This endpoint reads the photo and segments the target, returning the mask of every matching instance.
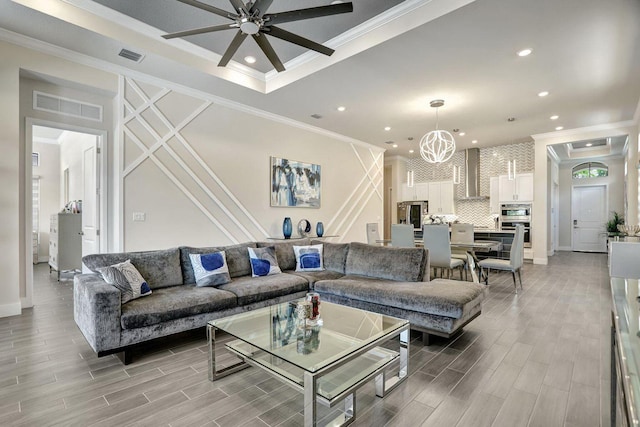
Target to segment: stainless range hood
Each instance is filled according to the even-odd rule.
[[[478,148],[465,149],[465,197],[461,200],[479,200],[486,199],[489,197],[480,195],[480,153]]]

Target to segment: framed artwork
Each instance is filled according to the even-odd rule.
[[[321,166],[314,164],[276,157],[271,157],[271,207],[296,207],[319,208],[321,200]]]

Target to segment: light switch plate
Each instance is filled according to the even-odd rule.
[[[134,212],[133,215],[133,221],[145,221],[146,219],[146,214],[143,212]]]

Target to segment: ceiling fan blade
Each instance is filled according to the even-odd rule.
[[[261,49],[265,54],[271,63],[278,72],[286,71],[284,66],[275,52],[272,47],[264,33],[253,34],[252,36]]]
[[[292,43],[317,52],[321,53],[325,55],[330,56],[334,53],[334,50],[323,45],[298,35],[292,33],[275,26],[271,26],[264,29],[266,33],[272,36]]]
[[[273,0],[256,0],[253,4],[249,11],[249,14],[253,14],[255,11],[259,11],[259,16],[262,17],[270,6],[272,4]]]
[[[183,37],[200,34],[213,32],[225,30],[234,28],[235,23],[231,24],[225,24],[221,25],[204,27],[195,29],[172,33],[166,34],[161,37],[168,39]]]
[[[229,12],[219,8],[201,2],[196,0],[177,0],[183,3],[209,12],[227,18],[233,19],[233,14]]]
[[[237,33],[228,47],[223,56],[217,66],[226,66],[232,58],[238,49],[245,39],[247,35],[241,31],[238,31]]]
[[[242,0],[230,0],[230,2],[239,15],[240,14],[243,12],[246,14],[247,12],[245,5]]]
[[[320,17],[351,12],[353,11],[353,4],[349,2],[345,3],[335,4],[310,8],[289,11],[264,15],[265,21],[265,25],[271,25],[283,23]]]

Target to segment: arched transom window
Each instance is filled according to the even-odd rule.
[[[600,177],[604,177],[608,176],[608,167],[606,164],[599,162],[587,162],[575,166],[572,170],[572,175],[573,179],[578,179]]]

